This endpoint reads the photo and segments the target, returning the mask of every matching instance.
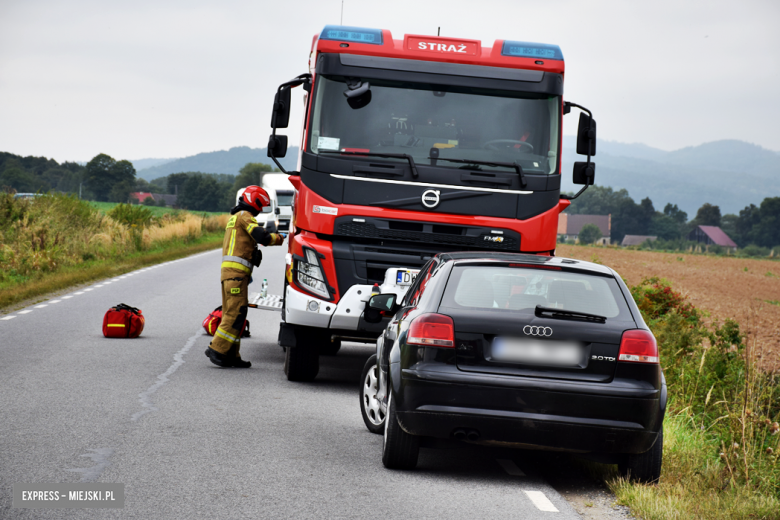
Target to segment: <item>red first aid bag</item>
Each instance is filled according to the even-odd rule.
[[[213,336],[221,323],[223,314],[221,305],[209,314],[207,318],[202,322],[202,326],[209,335]],[[251,337],[249,326],[249,320],[244,320],[244,326],[241,331],[241,337]]]
[[[221,322],[222,316],[222,306],[219,306],[213,311],[209,314],[207,318],[203,321],[202,325],[208,334],[213,336],[219,326]]]
[[[124,304],[120,304],[106,311],[103,323],[103,333],[105,337],[114,338],[135,338],[139,336],[143,330],[145,321],[141,310]]]

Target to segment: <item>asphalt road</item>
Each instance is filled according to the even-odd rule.
[[[220,302],[218,275],[220,251],[212,251],[108,280],[0,317],[0,518],[449,518],[580,518],[570,504],[548,484],[548,477],[568,471],[555,455],[462,448],[441,450],[423,449],[416,471],[387,471],[381,464],[381,436],[368,433],[360,416],[358,394],[360,372],[373,347],[347,343],[336,357],[322,358],[320,374],[314,383],[288,383],[283,373],[283,353],[276,343],[280,313],[250,309],[252,338],[242,341],[242,356],[253,363],[251,370],[221,369],[211,364],[203,354],[210,340],[199,324]],[[96,482],[126,484],[124,509],[11,509],[13,483]],[[142,308],[147,323],[141,338],[130,340],[104,339],[101,332],[103,313],[119,302]],[[269,293],[281,294],[284,248],[269,248],[250,291],[258,291],[263,277],[269,278]]]

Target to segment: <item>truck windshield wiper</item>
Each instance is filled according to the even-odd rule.
[[[405,159],[408,161],[413,177],[417,178],[419,174],[416,168],[416,165],[412,156],[408,154],[388,153],[360,152],[329,150],[319,150],[319,154],[326,153],[330,153],[344,155],[371,156],[385,158],[396,158]]]
[[[607,318],[603,316],[574,311],[570,311],[561,309],[544,307],[538,304],[535,309],[535,317],[548,317],[556,319],[562,319],[578,321],[584,321],[600,323],[605,323]]]
[[[439,157],[427,157],[431,160],[438,160],[458,163],[490,166],[497,167],[503,167],[514,168],[520,177],[521,188],[526,188],[527,182],[522,167],[519,163],[515,162],[511,163],[483,161],[475,160],[452,159]]]

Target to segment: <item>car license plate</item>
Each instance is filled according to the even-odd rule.
[[[498,337],[493,340],[491,351],[491,357],[493,361],[512,362],[540,365],[573,367],[580,366],[583,360],[583,348],[581,344],[572,342],[549,340],[508,338]]]
[[[419,271],[417,270],[401,270],[399,269],[396,274],[396,285],[401,286],[408,286],[412,284],[416,277]]]

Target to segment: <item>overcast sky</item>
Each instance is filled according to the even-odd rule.
[[[278,84],[306,71],[312,36],[326,24],[339,24],[341,0],[216,1],[206,0],[0,0],[0,151],[83,162],[102,152],[119,159],[180,157],[237,146],[266,147],[273,95]],[[396,0],[376,1],[344,0],[343,25],[386,28],[399,40],[405,33],[435,35],[439,25],[443,36],[477,39],[490,46],[496,38],[560,44],[566,61],[565,98],[590,108],[598,120],[599,139],[644,143],[667,151],[720,139],[739,139],[780,151],[780,0],[707,1],[667,0],[643,1]],[[291,144],[298,143],[301,112],[291,118]],[[565,134],[573,134],[577,116],[568,116]]]

